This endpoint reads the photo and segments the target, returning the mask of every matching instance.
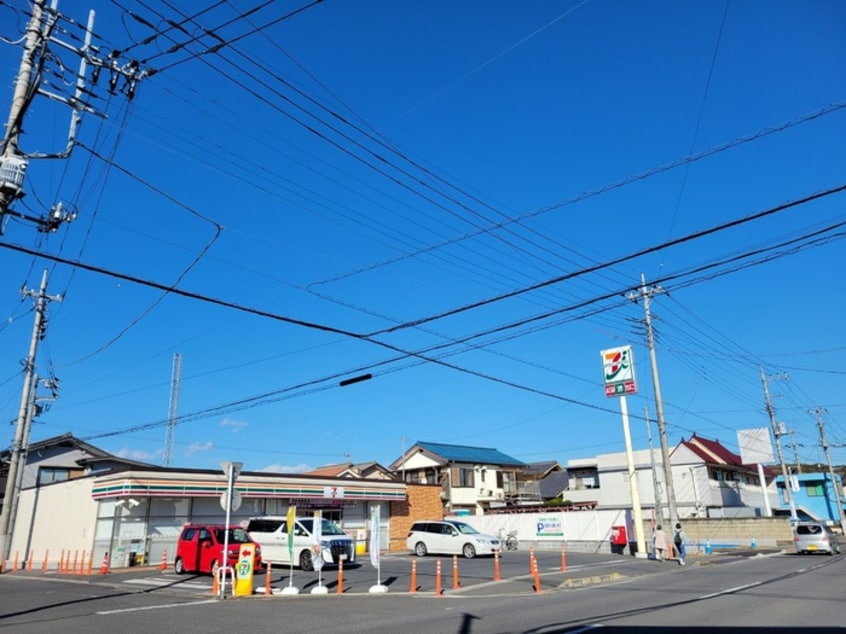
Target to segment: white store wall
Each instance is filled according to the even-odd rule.
[[[75,479],[34,488],[22,490],[18,500],[18,508],[10,552],[11,560],[18,552],[22,562],[32,551],[34,568],[40,568],[48,548],[50,567],[55,569],[62,549],[73,552],[78,551],[81,557],[83,550],[90,555],[94,542],[94,531],[98,504],[92,497],[94,477]],[[98,566],[100,561],[95,559]]]

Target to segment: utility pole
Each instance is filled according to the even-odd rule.
[[[37,294],[33,291],[22,291],[22,294],[36,298],[35,317],[29,352],[24,364],[24,384],[17,422],[16,432],[12,448],[3,502],[2,513],[0,513],[0,556],[4,562],[8,559],[14,527],[11,511],[16,485],[18,481],[18,470],[26,466],[20,464],[21,456],[28,452],[28,440],[26,436],[27,421],[35,380],[35,364],[38,342],[43,338],[46,329],[45,316],[48,300],[62,301],[61,295],[51,296],[46,295],[47,279],[47,269],[43,273],[40,289]]]
[[[777,453],[781,468],[784,481],[785,491],[786,498],[790,508],[791,520],[795,521],[797,518],[795,505],[790,487],[789,477],[780,440],[781,432],[776,421],[775,413],[772,404],[768,387],[768,381],[764,372],[763,367],[760,367],[761,378],[764,391],[766,406],[777,449]]]
[[[797,445],[795,438],[796,434],[796,430],[791,428],[790,432],[792,449],[793,451],[796,468],[796,473],[801,475],[802,470],[797,447],[802,445]]]
[[[844,515],[842,507],[840,494],[834,472],[829,451],[829,445],[825,433],[824,425],[822,419],[822,413],[826,411],[822,408],[818,407],[814,411],[816,414],[818,426],[822,443],[828,466],[829,471],[832,481],[832,485],[837,513],[837,519],[840,525],[842,533],[846,535],[846,522],[844,522]]]
[[[33,379],[33,387],[27,410],[23,435],[22,448],[14,491],[11,499],[9,524],[14,527],[17,517],[18,503],[23,484],[26,462],[29,451],[31,429],[34,418],[40,415],[48,406],[42,407],[39,402],[55,400],[58,396],[59,380],[55,378],[42,379],[35,375]],[[51,397],[39,397],[37,393],[39,384],[43,385],[51,390]],[[28,544],[23,551],[29,552]]]
[[[636,302],[642,297],[645,317],[647,340],[649,352],[658,428],[668,501],[671,525],[675,525],[678,520],[676,501],[666,428],[663,408],[654,339],[654,335],[650,310],[650,301],[653,295],[665,292],[659,285],[648,289],[645,280],[645,275],[641,273],[641,286],[638,293],[629,293],[628,298]]]
[[[115,51],[105,58],[99,57],[97,47],[92,45],[94,11],[90,11],[82,47],[61,41],[53,33],[61,17],[57,9],[58,0],[54,0],[49,11],[45,9],[46,0],[31,0],[31,18],[27,25],[23,54],[16,79],[12,103],[0,151],[0,235],[3,231],[5,215],[13,216],[36,224],[40,232],[56,232],[63,222],[70,222],[76,218],[76,211],[66,211],[59,201],[48,213],[37,217],[12,209],[12,202],[24,196],[24,178],[30,159],[67,158],[76,144],[76,138],[83,112],[106,117],[87,104],[95,95],[92,87],[88,86],[87,69],[92,68],[91,83],[95,85],[103,68],[109,74],[108,90],[112,95],[119,91],[132,100],[139,81],[150,74],[150,70],[142,69],[136,60],[121,63],[119,51]],[[37,94],[67,106],[72,109],[66,146],[62,151],[48,153],[38,152],[28,153],[21,149],[20,139],[25,115]],[[52,49],[51,45],[72,53],[80,58],[74,84],[63,75],[69,66]],[[74,85],[73,95],[49,91],[42,75],[54,72],[60,76],[59,84]],[[44,67],[52,63],[56,68]]]
[[[655,506],[656,524],[663,526],[664,522],[663,517],[663,503],[657,473],[652,440],[651,425],[648,407],[644,407],[644,417],[646,422],[648,443],[650,455],[654,494]]]
[[[32,71],[37,52],[37,46],[41,36],[41,26],[45,0],[35,0],[31,5],[32,14],[27,27],[26,42],[16,82],[11,109],[4,135],[2,157],[0,161],[0,233],[2,233],[3,217],[12,201],[23,195],[23,181],[27,163],[19,154],[18,146],[23,117],[30,97],[28,97]]]

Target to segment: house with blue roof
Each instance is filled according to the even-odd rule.
[[[437,485],[441,487],[441,496],[445,513],[458,513],[483,514],[487,509],[504,506],[523,494],[521,473],[528,467],[525,463],[493,448],[488,448],[418,441],[389,466],[405,483]]]

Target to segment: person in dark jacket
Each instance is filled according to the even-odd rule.
[[[686,542],[687,540],[686,535],[680,523],[676,523],[673,533],[673,542],[675,547],[678,552],[679,564],[683,566],[685,565],[686,548]]]

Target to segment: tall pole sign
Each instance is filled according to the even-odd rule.
[[[633,355],[631,346],[626,346],[601,351],[603,362],[605,393],[606,397],[637,393]]]
[[[636,393],[637,389],[636,385],[633,353],[630,345],[601,351],[605,391],[606,397],[619,396],[623,430],[625,444],[632,505],[632,520],[637,546],[636,556],[642,558],[647,557],[637,475],[635,467],[630,434],[626,394]]]

